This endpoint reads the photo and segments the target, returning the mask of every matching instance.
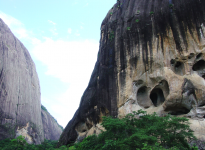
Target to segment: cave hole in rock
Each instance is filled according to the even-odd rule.
[[[138,80],[134,82],[135,86],[139,86],[139,85],[143,84],[143,80]]]
[[[198,107],[202,107],[205,106],[205,102],[204,102],[200,104],[199,103]]]
[[[87,123],[83,121],[82,121],[78,123],[75,128],[77,132],[82,133],[87,131],[93,126],[89,126],[88,123]]]
[[[173,67],[173,71],[177,74],[180,75],[184,75],[185,74],[185,70],[184,63],[179,61],[176,61]]]
[[[169,113],[169,114],[174,115],[180,115],[187,114],[191,111],[190,110],[184,107],[175,107],[177,108],[172,108],[172,109]]]
[[[178,61],[175,65],[176,68],[180,68],[178,67],[182,66],[182,63]]]
[[[197,71],[205,69],[205,61],[204,60],[200,60],[194,64],[192,69],[195,71]]]
[[[201,58],[203,54],[201,53],[200,53],[196,56],[196,60],[197,59]]]
[[[175,64],[175,60],[173,59],[172,58],[170,62],[172,66],[173,65]]]
[[[189,54],[188,59],[190,59],[194,57],[194,53],[190,53],[190,56]]]
[[[148,108],[152,105],[149,99],[148,94],[148,88],[145,86],[143,86],[139,88],[137,92],[137,101],[140,106],[146,108]]]
[[[163,92],[160,88],[156,88],[152,90],[150,94],[150,98],[155,107],[159,106],[161,104],[165,101],[165,98]]]

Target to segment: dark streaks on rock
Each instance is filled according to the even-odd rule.
[[[120,107],[126,103],[129,99],[129,92],[133,90],[130,86],[132,82],[143,75],[144,79],[146,82],[150,78],[152,82],[160,81],[161,76],[157,78],[157,74],[162,74],[163,67],[171,68],[170,60],[180,57],[188,52],[188,54],[198,48],[201,52],[203,45],[198,44],[204,36],[204,28],[201,27],[205,24],[205,1],[199,0],[119,0],[107,14],[101,25],[101,34],[99,54],[92,76],[91,76],[89,84],[82,97],[79,108],[73,118],[66,127],[60,138],[58,146],[70,143],[71,139],[76,140],[80,134],[75,131],[75,127],[82,119],[85,123],[87,119],[94,124],[93,126],[100,122],[101,113],[100,108],[104,108],[110,115],[114,117],[118,115]],[[183,76],[187,73],[189,65],[185,64],[184,65],[185,59],[180,58],[180,61],[176,59],[176,62],[181,62],[183,70],[180,70],[179,65],[175,64],[175,68],[174,73]],[[170,103],[165,101],[167,94],[162,101],[162,104],[166,102],[167,106],[171,105],[172,99],[170,97]],[[158,69],[158,73],[153,74],[153,78],[148,76]],[[156,90],[162,98],[162,92]],[[112,33],[114,34],[114,39],[110,38]],[[194,97],[190,96],[190,101]],[[156,96],[153,94],[152,98]],[[176,101],[181,99],[179,97]]]

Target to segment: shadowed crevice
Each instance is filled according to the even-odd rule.
[[[161,104],[165,101],[165,98],[163,92],[160,88],[156,88],[154,89],[153,89],[150,95],[150,98],[155,107],[159,106]]]
[[[205,61],[203,60],[199,60],[198,62],[193,65],[193,70],[196,71],[202,70],[205,69]]]

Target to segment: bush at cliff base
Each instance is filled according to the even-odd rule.
[[[157,116],[156,113],[147,115],[145,111],[139,110],[138,112],[134,112],[128,115],[123,119],[108,117],[103,117],[103,121],[102,124],[106,130],[97,136],[95,135],[89,136],[82,141],[78,143],[65,146],[61,146],[60,148],[56,148],[57,144],[57,141],[46,140],[40,145],[28,144],[25,139],[21,136],[11,140],[7,139],[0,141],[0,149],[3,150],[163,150],[167,149],[172,150],[190,150],[188,149],[196,150],[199,148],[195,147],[190,147],[187,141],[195,139],[193,135],[193,131],[189,127],[188,119],[181,117],[173,117],[169,115],[162,117]]]
[[[198,149],[189,146],[188,141],[195,139],[193,132],[190,128],[189,125],[188,119],[183,117],[175,117],[168,115],[164,117],[159,117],[156,113],[147,115],[145,111],[140,110],[137,112],[133,112],[132,114],[128,114],[125,118],[121,119],[109,117],[103,117],[102,125],[107,130],[96,136],[97,135],[90,136],[86,138],[80,143],[75,144],[74,147],[78,150],[129,150],[150,149],[177,149],[181,150]]]
[[[56,150],[56,148],[55,148],[57,145],[57,141],[46,140],[46,138],[43,143],[39,145],[30,144],[29,145],[26,141],[23,136],[20,136],[16,138],[11,140],[9,139],[1,140],[0,143],[0,150]]]

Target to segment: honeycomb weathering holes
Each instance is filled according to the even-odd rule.
[[[153,106],[157,107],[162,104],[165,100],[165,99],[169,94],[169,89],[168,82],[165,80],[163,80],[159,82],[157,86],[154,87],[150,93],[149,95],[149,88],[148,88],[145,86],[140,87],[137,93],[137,100],[139,105],[145,108],[149,108],[151,105],[155,105]]]
[[[179,75],[184,75],[185,74],[185,70],[184,63],[180,61],[177,61],[173,59],[171,59],[170,64],[171,62],[173,72],[174,72]]]
[[[203,55],[204,54],[200,53],[196,56],[196,59],[198,59],[202,57]]]
[[[193,70],[196,71],[202,70],[205,69],[205,61],[204,60],[200,60],[193,65]]]
[[[174,67],[174,71],[176,74],[183,75],[185,74],[184,65],[182,62],[178,61],[177,61]]]
[[[165,101],[165,98],[163,92],[160,88],[155,88],[155,90],[154,88],[150,94],[150,98],[155,107],[159,106],[161,104]]]

